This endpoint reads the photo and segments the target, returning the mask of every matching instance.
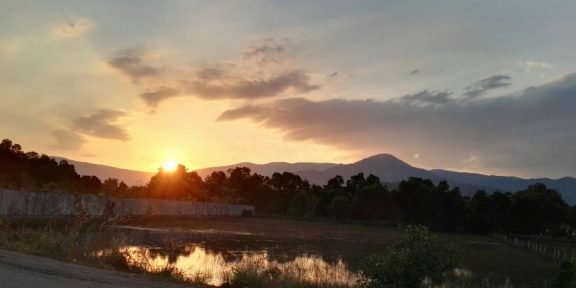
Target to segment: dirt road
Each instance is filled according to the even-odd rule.
[[[50,259],[27,255],[10,251],[0,250],[0,287],[7,288],[122,288],[172,288],[195,287],[190,285],[183,285],[162,281],[141,275],[119,272],[98,269]]]

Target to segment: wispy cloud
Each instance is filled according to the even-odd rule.
[[[133,50],[127,50],[123,51],[108,61],[108,64],[130,78],[136,84],[146,88],[139,96],[151,107],[156,109],[161,102],[174,97],[183,96],[197,97],[205,100],[228,99],[249,99],[277,97],[281,95],[300,94],[306,93],[320,88],[320,84],[314,82],[311,74],[295,67],[291,64],[297,50],[290,40],[277,41],[272,39],[267,39],[260,43],[253,44],[243,52],[241,59],[234,61],[228,61],[206,65],[202,68],[192,67],[166,67],[162,70],[147,62],[143,54]],[[157,80],[162,73],[164,77],[161,82]],[[189,71],[184,73],[178,71]]]
[[[186,83],[185,85],[188,92],[204,99],[219,99],[226,98],[249,99],[269,97],[274,97],[291,89],[295,92],[304,93],[320,88],[318,85],[311,84],[310,78],[305,72],[299,71],[292,71],[270,77],[266,79],[234,79],[234,80],[215,78],[208,80],[199,78]]]
[[[439,105],[446,104],[455,99],[451,98],[452,92],[446,91],[431,91],[425,90],[418,93],[409,95],[402,96],[398,100],[403,103],[419,105]]]
[[[144,55],[140,51],[132,50],[128,49],[121,52],[108,61],[108,63],[112,68],[116,69],[129,78],[134,82],[137,83],[142,79],[156,76],[162,73],[160,69],[146,62]]]
[[[485,94],[490,90],[509,86],[511,78],[510,76],[502,75],[496,75],[480,80],[474,83],[467,87],[464,96],[468,98],[475,98],[481,96]]]
[[[83,136],[75,132],[63,129],[59,129],[52,132],[52,136],[54,137],[55,143],[51,146],[54,148],[64,150],[79,150],[87,140]]]
[[[165,100],[169,98],[175,97],[180,95],[179,91],[173,88],[165,86],[161,86],[156,89],[151,91],[147,91],[138,95],[150,106],[156,108],[160,102]]]
[[[541,61],[527,60],[525,61],[518,61],[517,60],[516,65],[522,68],[527,72],[532,72],[537,70],[541,70],[552,69],[554,66],[546,62]]]
[[[108,109],[99,109],[96,113],[80,117],[74,121],[74,130],[80,133],[96,137],[109,139],[113,139],[121,141],[126,141],[130,140],[130,136],[126,128],[122,124],[120,120],[128,115],[126,112],[118,110]]]

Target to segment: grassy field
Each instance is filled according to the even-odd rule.
[[[167,229],[165,231],[197,232],[202,238],[186,240],[190,242],[201,242],[207,248],[220,252],[228,250],[266,250],[278,256],[289,258],[286,254],[298,254],[302,253],[320,255],[328,259],[344,259],[354,270],[365,256],[376,253],[384,253],[385,249],[400,237],[402,232],[395,228],[354,224],[345,224],[326,222],[316,222],[275,219],[261,219],[257,218],[241,219],[237,218],[205,219],[151,219],[134,221],[126,224],[142,227]],[[436,233],[439,239],[455,248],[460,256],[460,268],[469,272],[474,282],[479,284],[487,281],[492,285],[503,285],[508,279],[514,287],[541,287],[553,277],[558,264],[537,254],[503,244],[486,236]]]
[[[333,264],[342,260],[352,272],[357,271],[363,261],[367,256],[386,253],[386,249],[402,236],[401,229],[379,226],[363,225],[358,223],[348,224],[320,221],[300,221],[280,219],[246,218],[203,218],[185,219],[152,218],[133,220],[116,227],[88,229],[98,231],[99,238],[110,241],[96,241],[97,245],[91,248],[87,247],[81,236],[84,230],[95,224],[79,222],[64,227],[35,225],[25,228],[18,225],[4,226],[0,234],[0,247],[38,255],[83,262],[100,266],[100,262],[90,256],[89,251],[108,248],[107,245],[116,245],[113,240],[117,235],[129,244],[144,247],[158,247],[158,254],[174,259],[191,252],[181,251],[182,247],[200,247],[212,255],[221,255],[227,261],[235,261],[245,253],[259,254],[265,251],[272,262],[279,263],[287,263],[302,255],[319,256],[326,261]],[[538,254],[504,244],[486,236],[456,234],[434,233],[442,242],[453,247],[460,256],[459,268],[471,277],[469,283],[478,284],[471,287],[499,287],[508,281],[515,287],[543,287],[552,279],[559,264]],[[177,248],[171,252],[167,247]],[[106,233],[107,237],[102,237],[101,233]],[[126,226],[138,228],[121,228]],[[490,286],[481,284],[487,282]]]

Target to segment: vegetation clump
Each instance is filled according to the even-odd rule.
[[[370,257],[365,263],[362,273],[363,279],[361,287],[372,288],[382,287],[395,288],[415,288],[422,287],[426,285],[436,285],[444,283],[446,276],[456,268],[457,260],[457,256],[454,250],[440,243],[438,239],[431,235],[427,228],[420,226],[408,226],[406,229],[406,235],[396,244],[390,248],[389,253]]]

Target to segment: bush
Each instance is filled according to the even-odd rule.
[[[568,262],[562,263],[560,268],[551,284],[551,287],[556,288],[576,288],[576,267],[572,263]]]
[[[379,255],[368,258],[363,266],[362,275],[362,287],[370,287],[413,288],[422,287],[423,283],[428,282],[435,284],[442,283],[447,273],[455,268],[457,258],[454,250],[443,245],[434,236],[430,234],[427,228],[422,226],[408,226],[406,230],[406,234],[400,242],[391,247],[389,253],[383,256]]]

